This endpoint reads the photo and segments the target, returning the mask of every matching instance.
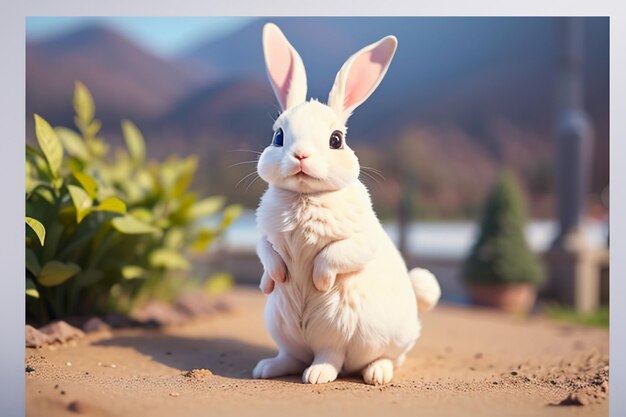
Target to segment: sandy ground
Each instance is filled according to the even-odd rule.
[[[249,377],[257,360],[276,354],[275,346],[264,328],[262,319],[263,295],[255,290],[239,289],[226,296],[235,307],[235,311],[163,330],[132,329],[92,334],[76,342],[26,351],[26,365],[34,370],[26,373],[26,416],[71,416],[79,414],[94,416],[198,416],[323,415],[450,416],[465,415],[488,416],[608,416],[607,386],[609,334],[604,330],[566,325],[538,318],[522,319],[478,309],[440,306],[423,318],[423,334],[404,365],[396,373],[392,384],[382,387],[367,386],[359,378],[343,378],[327,385],[303,385],[298,376],[273,380],[254,380]],[[586,405],[556,405],[575,391]]]

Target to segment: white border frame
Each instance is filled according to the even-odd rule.
[[[0,409],[5,416],[22,416],[25,410],[24,383],[24,250],[23,241],[24,185],[25,49],[25,16],[154,15],[173,15],[182,16],[209,15],[276,16],[280,15],[411,16],[505,16],[515,15],[536,16],[610,16],[610,83],[611,87],[610,120],[610,188],[612,213],[626,213],[626,198],[621,192],[624,188],[626,176],[626,164],[621,163],[626,154],[626,47],[626,3],[620,0],[602,0],[590,1],[572,0],[508,2],[493,0],[412,2],[363,0],[357,4],[349,0],[317,0],[314,4],[287,0],[275,0],[271,3],[248,0],[233,2],[206,0],[179,0],[175,2],[147,0],[128,0],[108,3],[71,0],[26,0],[20,3],[3,4],[0,19],[0,52],[4,62],[0,69],[0,113],[2,122],[2,137],[0,141],[0,154],[5,197],[0,207],[0,259],[3,286],[0,295],[0,325],[3,341],[0,350]],[[610,356],[610,416],[626,416],[626,396],[619,394],[626,389],[626,303],[622,304],[617,295],[626,295],[626,256],[619,256],[626,254],[626,219],[615,215],[610,221],[611,249],[610,267],[611,275],[611,352],[621,352]]]

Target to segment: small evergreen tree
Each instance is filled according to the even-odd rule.
[[[542,265],[529,247],[524,234],[524,228],[525,222],[523,197],[514,177],[510,172],[504,171],[499,176],[490,193],[483,211],[480,234],[463,266],[463,275],[466,282],[471,283],[489,284],[520,283],[524,282],[538,285],[544,279],[544,271]]]

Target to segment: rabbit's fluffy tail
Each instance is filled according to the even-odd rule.
[[[438,282],[435,276],[428,270],[421,268],[415,268],[409,271],[409,276],[417,299],[419,312],[425,312],[431,310],[437,303],[441,295],[441,290]]]

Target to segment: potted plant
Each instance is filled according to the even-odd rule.
[[[527,313],[533,308],[536,298],[538,285],[544,280],[544,269],[536,256],[531,250],[524,234],[525,217],[523,196],[512,173],[504,171],[498,177],[489,195],[483,211],[479,234],[463,266],[463,278],[468,286],[473,302],[480,305],[496,307],[509,312],[520,313]]]

